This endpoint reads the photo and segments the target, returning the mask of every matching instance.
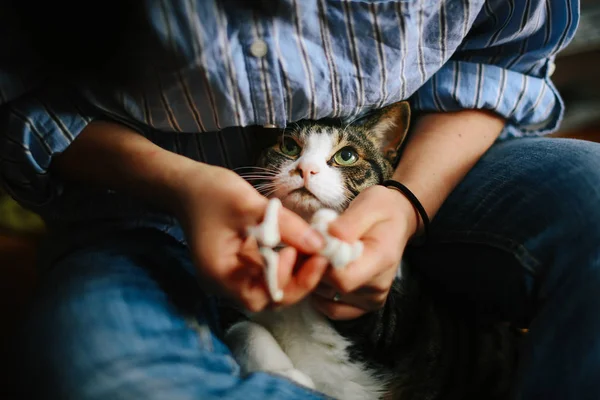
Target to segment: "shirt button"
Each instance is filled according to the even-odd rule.
[[[257,39],[251,44],[250,49],[250,51],[252,55],[259,58],[265,56],[267,53],[268,49],[267,45],[265,41],[261,39]]]
[[[554,62],[550,62],[548,65],[548,76],[552,76],[556,69],[556,64]]]

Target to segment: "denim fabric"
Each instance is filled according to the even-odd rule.
[[[110,237],[80,246],[58,261],[44,277],[43,286],[24,331],[23,338],[24,361],[22,379],[26,398],[55,400],[128,399],[162,400],[197,399],[314,399],[323,398],[316,393],[301,388],[284,379],[261,373],[242,379],[238,368],[229,351],[219,338],[218,318],[215,300],[203,294],[195,278],[186,247],[164,232],[152,229],[139,229],[113,233]]]
[[[440,290],[454,297],[469,300],[477,312],[487,313],[530,329],[522,351],[516,399],[579,400],[600,398],[600,312],[600,151],[600,144],[574,140],[541,138],[513,140],[497,144],[486,154],[447,200],[432,223],[431,239],[426,246],[409,250],[408,257]]]
[[[568,139],[513,139],[494,145],[454,191],[432,222],[431,239],[426,246],[410,248],[406,257],[448,298],[466,298],[478,312],[490,314],[531,329],[523,346],[516,399],[581,400],[600,398],[600,380],[596,379],[600,365],[600,242],[600,144]],[[253,399],[305,399],[318,397],[283,380],[260,373],[241,380],[238,369],[218,335],[215,308],[196,283],[186,247],[159,229],[136,229],[108,234],[105,238],[81,241],[53,262],[52,268],[46,271],[40,296],[25,331],[23,348],[29,363],[26,378],[28,387],[45,399]],[[185,316],[195,316],[196,323],[186,322]]]

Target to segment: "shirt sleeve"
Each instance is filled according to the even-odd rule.
[[[574,35],[579,19],[579,2],[575,0],[488,0],[475,20],[471,29],[463,42],[441,69],[419,89],[410,100],[415,111],[431,112],[455,111],[463,109],[490,109],[508,120],[501,137],[511,137],[548,134],[557,129],[564,113],[564,104],[550,78],[554,69],[554,59],[556,54],[567,45]]]
[[[63,186],[49,172],[49,167],[54,157],[66,149],[77,136],[94,118],[94,111],[75,92],[59,86],[47,85],[0,106],[0,180],[8,193],[24,206],[34,210],[39,210],[59,194]]]
[[[61,85],[48,83],[48,67],[31,44],[29,35],[22,28],[14,8],[11,7],[12,1],[0,4],[0,96],[0,183],[7,192],[21,204],[31,209],[38,210],[53,199],[61,190],[61,185],[51,175],[48,170],[54,156],[65,150],[74,139],[94,117],[94,111],[75,91]]]

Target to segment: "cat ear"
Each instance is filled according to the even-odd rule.
[[[401,146],[408,132],[411,113],[408,101],[401,101],[385,107],[377,111],[365,122],[365,126],[369,131],[370,136],[380,148],[387,159],[391,162],[395,162]]]

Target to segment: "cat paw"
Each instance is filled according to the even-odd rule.
[[[296,369],[286,369],[288,370],[271,371],[275,374],[285,377],[298,384],[311,389],[315,390],[316,388],[312,380],[309,376],[305,374],[301,371]]]

